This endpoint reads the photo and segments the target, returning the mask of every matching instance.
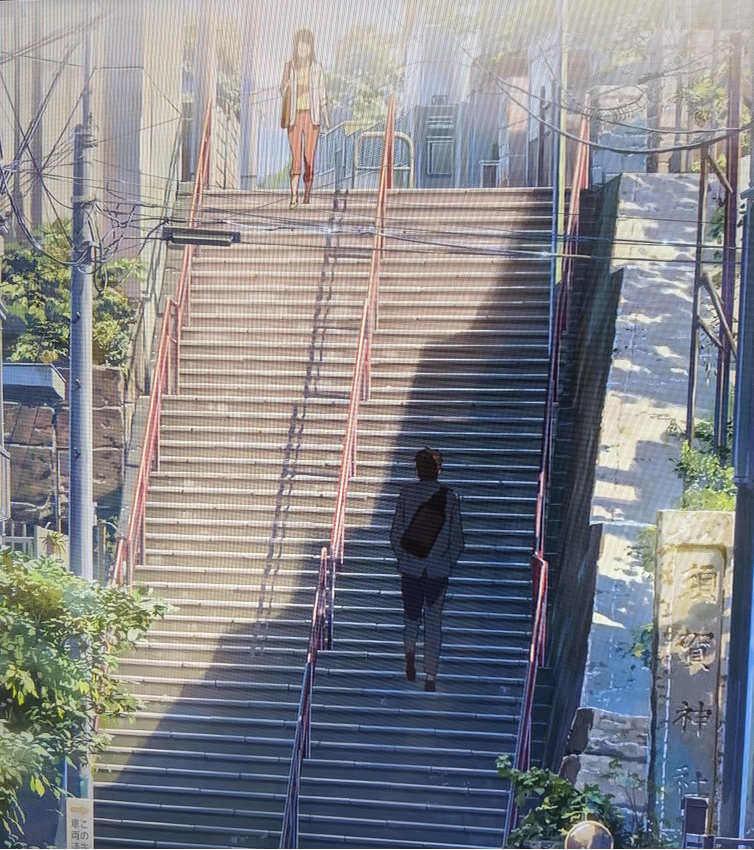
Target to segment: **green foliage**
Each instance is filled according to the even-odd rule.
[[[624,655],[641,661],[643,667],[650,669],[651,665],[653,647],[654,631],[654,627],[652,623],[637,628],[631,629],[631,637]]]
[[[71,270],[69,266],[60,264],[70,262],[70,221],[43,227],[38,234],[42,246],[49,256],[39,253],[27,246],[8,244],[5,251],[2,279],[2,296],[9,313],[17,321],[11,322],[4,336],[4,357],[17,362],[52,363],[67,359],[69,347],[70,299]],[[128,276],[143,277],[144,267],[141,261],[118,260],[100,267],[95,277],[96,292],[93,305],[93,355],[95,364],[127,368],[131,326],[135,313],[120,287]]]
[[[354,26],[341,43],[336,54],[335,68],[328,82],[330,99],[334,107],[342,109],[350,115],[351,120],[360,125],[371,125],[385,116],[387,96],[402,86],[402,72],[398,60],[398,43],[396,39],[373,26]]]
[[[95,726],[99,718],[114,718],[133,713],[140,706],[116,676],[118,656],[133,646],[144,635],[155,618],[164,614],[166,606],[145,592],[92,585],[69,572],[57,558],[32,558],[7,551],[0,552],[0,823],[7,829],[24,821],[16,796],[24,784],[40,795],[48,788],[60,795],[57,767],[66,758],[70,763],[87,762],[106,745],[106,738]]]
[[[514,769],[508,756],[498,756],[497,769],[500,776],[510,780],[514,790],[516,805],[521,809],[528,803],[533,803],[516,829],[511,832],[508,847],[524,847],[534,842],[558,842],[561,846],[565,834],[576,824],[585,819],[593,819],[602,823],[612,832],[616,847],[630,846],[630,837],[626,831],[623,815],[612,802],[612,795],[601,792],[597,785],[585,785],[582,790],[577,789],[571,782],[546,769],[534,767],[524,772]]]
[[[607,771],[602,775],[612,786],[621,788],[628,802],[631,834],[628,843],[631,848],[663,848],[675,846],[667,841],[661,834],[656,817],[647,813],[646,802],[649,783],[642,775],[625,767],[623,757],[619,755],[610,760]],[[655,789],[661,794],[663,789]]]
[[[635,540],[630,549],[631,554],[639,561],[644,571],[650,575],[654,575],[656,571],[656,549],[657,529],[655,525],[647,525],[639,529]]]
[[[700,444],[700,449],[692,448],[686,440],[682,445],[680,458],[674,461],[674,469],[683,482],[683,493],[680,506],[682,510],[735,510],[736,486],[734,482],[734,469],[725,462],[729,456],[729,450],[723,453],[723,458],[712,449],[711,435],[707,436],[707,429],[700,427],[697,433]]]
[[[708,233],[711,240],[722,242],[724,233],[725,209],[723,205],[719,204],[714,210],[710,218],[708,225]]]
[[[289,160],[279,171],[260,181],[260,188],[268,190],[289,190],[291,178],[290,174],[291,164]]]
[[[727,95],[724,87],[717,85],[711,76],[702,76],[695,79],[686,87],[685,94],[692,115],[697,126],[706,127],[710,125],[717,126],[724,126],[727,109]]]

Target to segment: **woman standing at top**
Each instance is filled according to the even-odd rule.
[[[292,154],[291,173],[291,191],[290,208],[298,207],[298,189],[301,172],[302,140],[304,149],[304,203],[309,204],[314,171],[314,160],[321,121],[330,128],[323,68],[315,59],[313,33],[307,29],[300,29],[295,34],[293,42],[293,58],[285,66],[280,90],[283,97],[281,124],[287,131]]]

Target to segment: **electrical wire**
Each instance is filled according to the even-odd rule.
[[[509,98],[515,104],[541,125],[546,127],[556,134],[567,139],[585,144],[592,149],[601,150],[624,155],[653,155],[699,149],[727,140],[731,136],[751,128],[752,122],[737,128],[731,128],[719,135],[694,143],[653,148],[621,148],[581,138],[554,125],[532,111],[513,96],[506,88],[516,88],[525,93],[531,98],[539,98],[530,92],[512,84],[502,78],[495,71],[489,71],[490,75],[498,86],[502,88]],[[473,62],[474,58],[471,54],[459,41],[457,46]],[[412,35],[408,34],[422,47],[426,46]],[[399,21],[399,25],[406,32],[405,24]],[[698,135],[709,131],[699,130]],[[389,13],[397,21],[392,12],[388,9]],[[660,131],[652,129],[652,134]]]

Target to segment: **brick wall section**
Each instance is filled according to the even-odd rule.
[[[13,519],[56,527],[60,518],[61,528],[66,531],[68,480],[68,401],[57,406],[24,404],[16,401],[4,401],[5,442],[11,457],[11,497]],[[94,497],[102,513],[110,515],[118,512],[124,475],[125,428],[124,413],[125,378],[117,367],[94,367],[93,397]],[[68,369],[60,369],[67,385]]]

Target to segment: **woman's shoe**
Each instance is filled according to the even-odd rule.
[[[298,199],[296,198],[291,198],[290,200],[289,207],[292,209],[296,209],[298,206]]]
[[[435,679],[427,678],[424,685],[424,692],[436,692],[436,684]]]

